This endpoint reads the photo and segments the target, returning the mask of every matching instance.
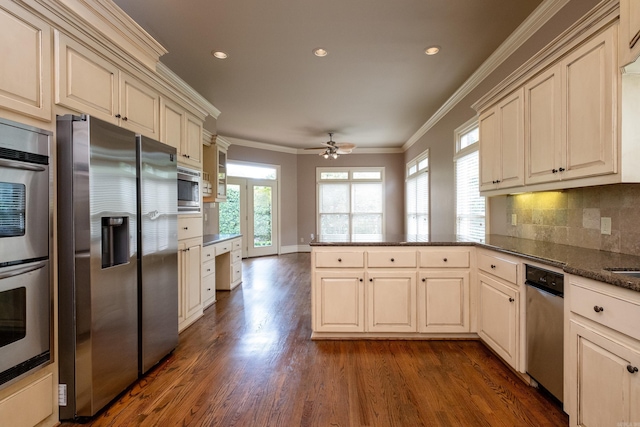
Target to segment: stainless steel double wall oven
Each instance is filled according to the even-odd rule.
[[[50,362],[51,334],[51,289],[49,260],[50,244],[50,220],[51,214],[49,156],[50,132],[6,120],[0,119],[0,387],[35,368]]]

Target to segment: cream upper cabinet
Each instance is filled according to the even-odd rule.
[[[523,89],[521,88],[506,97],[481,115],[479,119],[480,131],[480,157],[481,161],[480,174],[480,187],[481,191],[515,187],[524,184],[524,134]]]
[[[619,65],[624,66],[637,60],[640,55],[640,3],[636,0],[620,0],[620,20]]]
[[[615,62],[617,27],[613,26],[587,42],[562,60],[562,136],[565,143],[562,179],[567,179],[615,173],[617,164],[616,112],[617,98],[617,67]]]
[[[560,179],[560,172],[564,170],[563,163],[563,150],[561,137],[562,133],[561,122],[561,110],[562,106],[561,95],[561,65],[557,64],[539,75],[527,83],[524,88],[525,92],[525,150],[526,168],[525,183],[528,184],[551,181]]]
[[[51,29],[49,25],[18,6],[13,2],[3,2],[0,6],[0,52],[2,52],[2,65],[0,69],[0,108],[4,108],[36,118],[51,121]]]
[[[186,111],[186,109],[166,97],[160,97],[160,141],[172,146],[176,148],[179,162],[193,167],[200,168],[202,156],[202,122],[198,119]]]
[[[115,124],[156,139],[159,133],[159,95],[153,88],[125,72],[108,60],[62,33],[55,30],[55,102],[82,113],[93,115],[105,121]]]

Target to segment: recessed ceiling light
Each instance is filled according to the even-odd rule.
[[[220,51],[213,51],[211,52],[214,57],[220,59],[226,59],[228,56],[228,54],[224,52]]]
[[[425,49],[425,54],[429,55],[433,55],[437,54],[440,50],[440,47],[436,45],[432,45],[434,46],[430,46]]]
[[[327,56],[328,52],[326,49],[322,48],[317,48],[313,49],[314,56],[322,57]]]

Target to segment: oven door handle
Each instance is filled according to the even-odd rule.
[[[0,273],[0,280],[9,278],[24,274],[41,269],[46,266],[46,262],[40,262],[38,264],[26,267],[21,267]]]
[[[46,171],[45,167],[35,165],[21,162],[4,159],[0,159],[0,167],[5,167],[9,168],[20,169],[29,171],[40,172]]]

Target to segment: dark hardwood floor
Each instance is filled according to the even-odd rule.
[[[259,258],[243,261],[243,285],[232,292],[218,292],[218,302],[205,311],[205,316],[180,335],[180,344],[173,354],[132,387],[87,425],[106,426],[437,426],[567,426],[569,417],[536,390],[525,384],[479,341],[310,341],[310,254],[290,254],[285,256]]]

